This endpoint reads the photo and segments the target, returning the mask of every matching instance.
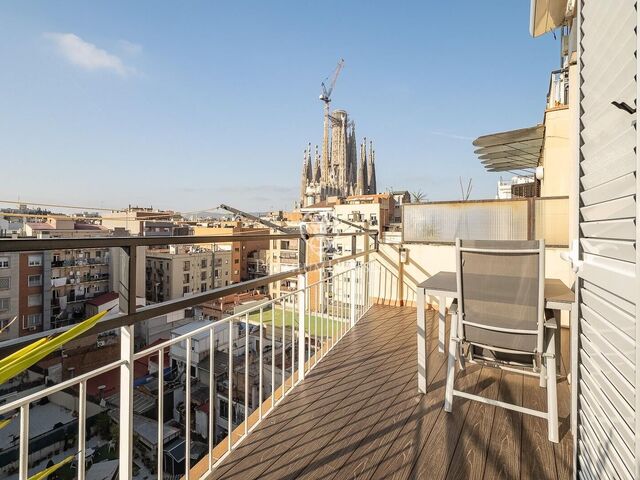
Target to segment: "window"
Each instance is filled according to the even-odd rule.
[[[9,277],[0,277],[0,290],[4,290],[12,288],[11,287],[11,278]]]
[[[38,306],[42,305],[42,295],[38,294],[33,294],[35,295],[29,295],[27,300],[28,300],[27,304],[29,307]]]
[[[42,266],[42,254],[37,254],[33,255],[29,255],[28,258],[28,264],[30,267],[41,266]]]
[[[208,272],[204,271],[202,272],[201,273],[201,280],[206,280],[207,278],[207,273]]]
[[[4,330],[8,327],[12,320],[11,318],[7,318],[5,319],[0,319],[0,330]]]
[[[101,258],[102,256],[102,252],[100,251],[96,251],[95,253],[95,257],[97,258]]]
[[[183,289],[183,294],[186,294],[190,292],[190,287],[188,286],[184,286]]]
[[[239,259],[234,259],[234,264],[239,264]]]
[[[207,283],[201,283],[201,289],[200,287],[201,292],[203,292],[207,291]]]
[[[190,279],[190,275],[187,273],[184,274],[183,283],[189,283]]]
[[[38,313],[34,314],[31,314],[27,316],[27,328],[32,327],[36,327],[42,324],[42,313]]]
[[[190,269],[190,261],[184,261],[183,266],[183,271],[189,271]]]
[[[28,286],[30,287],[37,286],[41,286],[42,284],[42,275],[29,275],[28,278]]]
[[[206,259],[202,259],[201,262],[201,268],[206,268],[207,266],[207,261]]]
[[[219,278],[220,274],[220,272],[217,268],[216,270],[215,268],[214,273],[215,278]]]
[[[0,311],[5,311],[9,310],[10,306],[10,298],[6,297],[8,298],[0,298]]]
[[[9,257],[5,256],[0,256],[0,268],[9,268],[10,264],[9,259]]]

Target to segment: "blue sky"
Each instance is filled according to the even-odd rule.
[[[17,1],[0,3],[0,133],[1,199],[117,207],[135,204],[190,211],[225,203],[252,210],[290,207],[298,195],[303,150],[308,142],[322,142],[322,103],[318,100],[319,86],[342,56],[347,62],[333,94],[333,107],[347,109],[356,123],[356,133],[374,140],[379,188],[422,190],[432,200],[459,199],[458,176],[473,177],[473,198],[493,197],[497,176],[485,173],[473,153],[472,139],[483,134],[541,123],[550,70],[557,68],[559,44],[551,35],[533,40],[528,33],[529,2],[525,0],[466,1],[459,2],[305,1],[239,2],[48,2]]]

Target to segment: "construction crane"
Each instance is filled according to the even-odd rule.
[[[333,73],[321,83],[321,93],[319,97],[324,103],[324,126],[323,137],[322,160],[322,171],[324,175],[328,171],[329,165],[329,127],[330,111],[329,106],[331,99],[331,95],[336,83],[338,77],[344,65],[344,59],[340,59]]]
[[[320,96],[320,100],[324,102],[327,109],[331,99],[331,95],[336,83],[338,77],[341,71],[344,66],[344,59],[340,59],[332,75],[326,78],[321,84],[322,92]],[[331,78],[328,88],[325,83],[329,80]]]

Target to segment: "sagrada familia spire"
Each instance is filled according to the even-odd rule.
[[[310,142],[304,152],[302,176],[301,180],[300,205],[304,207],[320,202],[331,196],[343,196],[371,194],[377,193],[375,167],[375,152],[371,141],[367,152],[366,137],[360,145],[360,160],[358,161],[357,141],[355,130],[355,123],[349,119],[347,112],[343,110],[334,110],[325,120],[325,132],[321,159],[318,146],[315,146],[315,156],[312,160],[312,150]],[[328,124],[331,123],[330,136]]]

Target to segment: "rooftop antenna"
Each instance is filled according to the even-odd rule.
[[[461,190],[462,201],[466,201],[469,199],[472,189],[472,178],[469,178],[468,185],[467,183],[466,191],[463,185],[463,181],[462,177],[459,177],[459,181]]]

